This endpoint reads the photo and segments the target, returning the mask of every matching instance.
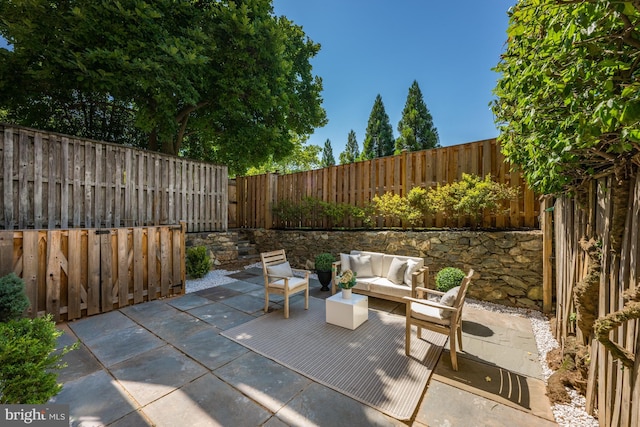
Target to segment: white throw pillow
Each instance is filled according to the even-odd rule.
[[[371,263],[371,255],[349,255],[350,261],[351,270],[356,274],[358,278],[371,277],[373,276],[372,268]]]
[[[440,300],[440,304],[452,307],[457,297],[460,286],[458,286],[453,288],[448,291],[442,296]],[[451,317],[452,311],[446,310],[441,309],[440,311],[441,317],[446,319]]]
[[[407,267],[407,262],[398,258],[394,257],[390,265],[389,270],[387,275],[387,279],[388,279],[395,284],[399,285],[403,283],[404,273]]]
[[[350,259],[349,260],[350,255],[348,254],[340,253],[341,268],[341,271],[351,270]]]
[[[412,286],[412,274],[417,270],[418,266],[418,261],[413,260],[411,259],[407,259],[406,264],[407,266],[405,271],[404,272],[404,283],[409,286]]]
[[[268,275],[272,276],[283,277],[293,277],[294,275],[289,262],[284,262],[284,263],[273,265],[267,267],[267,271]]]

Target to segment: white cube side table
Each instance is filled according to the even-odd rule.
[[[335,325],[354,330],[368,319],[368,297],[363,295],[353,294],[351,299],[343,299],[340,292],[325,300],[326,308],[326,322]]]

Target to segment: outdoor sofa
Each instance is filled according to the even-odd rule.
[[[424,258],[353,250],[349,254],[341,253],[340,260],[333,263],[332,274],[332,294],[337,293],[339,277],[343,271],[352,270],[356,275],[356,286],[352,289],[354,293],[405,303],[404,297],[416,297],[416,287],[428,287],[428,267],[424,267]]]

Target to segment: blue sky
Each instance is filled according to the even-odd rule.
[[[314,73],[323,79],[323,103],[329,122],[325,127],[317,129],[308,142],[322,147],[328,137],[337,161],[346,144],[349,131],[354,129],[361,152],[368,120],[376,95],[380,93],[394,133],[398,137],[397,128],[411,83],[417,80],[440,137],[441,145],[446,146],[496,137],[498,133],[488,104],[493,100],[492,91],[499,75],[491,70],[498,62],[505,45],[508,21],[507,10],[515,4],[516,0],[460,0],[454,1],[410,0],[273,0],[276,15],[284,15],[300,26],[313,41],[321,44],[321,51],[312,61]]]
[[[376,95],[380,93],[396,138],[398,125],[411,82],[417,80],[440,137],[440,143],[445,146],[496,137],[498,133],[489,106],[498,75],[490,69],[497,64],[504,46],[508,21],[507,10],[517,0],[460,0],[454,1],[410,0],[273,0],[275,14],[285,16],[302,27],[307,35],[322,46],[320,52],[312,61],[314,73],[323,79],[323,103],[329,122],[310,137],[308,143],[323,146],[326,139],[330,139],[336,161],[344,149],[349,131],[354,130],[361,151],[367,123]]]

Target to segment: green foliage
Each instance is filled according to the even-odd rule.
[[[267,160],[263,162],[258,166],[253,166],[248,169],[246,173],[247,176],[258,175],[263,174],[268,172],[286,174],[310,170],[319,167],[319,163],[318,158],[321,152],[321,148],[316,145],[306,145],[305,139],[299,136],[291,135],[293,147],[289,154],[276,161],[273,155],[270,155]]]
[[[364,159],[370,159],[392,155],[394,154],[395,141],[393,135],[393,130],[390,123],[389,118],[385,110],[381,96],[378,94],[375,100],[369,117],[365,135],[364,146],[361,156]]]
[[[357,220],[361,220],[366,227],[371,225],[371,218],[372,210],[368,205],[363,208],[343,203],[328,202],[312,197],[306,197],[297,203],[287,199],[277,202],[272,208],[272,213],[277,216],[279,220],[285,222],[287,227],[295,228],[300,226],[304,223],[318,224],[327,219],[329,229],[330,229],[350,218]]]
[[[410,190],[406,197],[388,192],[380,196],[374,196],[373,202],[379,214],[388,218],[401,220],[403,223],[407,223],[413,226],[419,226],[423,221],[426,213],[431,210],[427,202],[428,191],[420,187],[415,187]]]
[[[0,322],[5,322],[20,318],[25,310],[31,305],[26,295],[24,282],[15,273],[11,273],[0,278]]]
[[[502,75],[494,91],[498,98],[493,105],[493,111],[499,126],[503,152],[509,161],[521,168],[530,186],[540,193],[565,192],[581,184],[584,180],[600,174],[625,170],[640,150],[640,5],[634,2],[605,0],[592,1],[520,0],[510,11],[507,47],[496,69]]]
[[[416,151],[426,149],[434,148],[439,146],[439,139],[438,132],[433,123],[432,117],[425,103],[420,89],[418,84],[415,80],[409,90],[401,120],[398,124],[398,130],[400,134],[396,141],[396,152],[400,152],[405,149],[409,151]]]
[[[315,267],[316,271],[331,271],[332,263],[336,261],[335,257],[330,253],[322,253],[315,256]]]
[[[192,247],[187,249],[186,256],[186,272],[189,277],[194,278],[200,278],[206,275],[211,270],[212,264],[211,260],[208,254],[207,248],[203,246],[199,246],[197,247]]]
[[[65,366],[59,362],[63,355],[78,346],[66,347],[59,352],[54,352],[56,345],[56,339],[63,333],[55,328],[55,324],[51,319],[50,314],[42,318],[12,320],[6,323],[0,323],[0,404],[44,404],[61,390],[62,386],[57,383],[57,375],[55,371]]]
[[[330,140],[328,138],[325,142],[322,153],[322,159],[319,165],[323,168],[335,165],[335,160]]]
[[[445,267],[438,272],[435,279],[436,285],[436,289],[440,291],[445,292],[455,287],[460,285],[466,274],[461,270],[457,268],[451,267]]]
[[[454,218],[465,215],[471,216],[477,224],[481,221],[484,211],[494,214],[502,213],[509,208],[503,208],[503,203],[511,200],[516,197],[518,193],[517,189],[493,181],[488,175],[483,179],[476,175],[463,173],[461,180],[453,183],[435,187],[429,190],[427,205],[437,212],[442,212],[446,217]]]
[[[13,46],[13,50],[0,49],[0,109],[7,109],[9,120],[24,125],[110,141],[227,164],[232,174],[239,173],[270,158],[280,162],[293,148],[292,135],[307,135],[327,121],[321,105],[322,80],[313,74],[310,60],[319,52],[320,46],[310,40],[300,27],[284,17],[275,16],[271,0],[247,0],[243,2],[174,0],[125,0],[117,2],[53,2],[46,0],[35,0],[26,2],[0,2],[0,33]]]
[[[356,137],[355,131],[350,130],[347,143],[345,147],[345,151],[341,152],[339,157],[340,161],[340,164],[345,164],[352,163],[358,160],[360,154],[358,144]]]

